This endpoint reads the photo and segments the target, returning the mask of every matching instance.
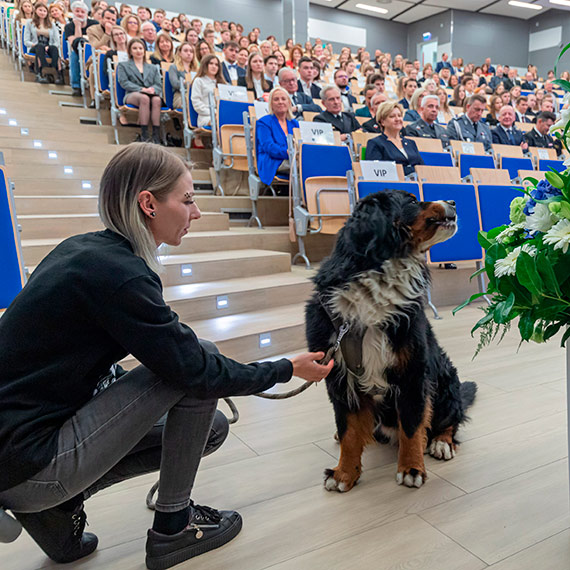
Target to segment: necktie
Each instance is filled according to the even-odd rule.
[[[478,128],[478,123],[473,123],[474,133],[475,131],[475,137],[477,136]]]
[[[515,140],[514,135],[511,129],[507,129],[508,136],[510,141],[511,145],[515,145],[516,144]]]

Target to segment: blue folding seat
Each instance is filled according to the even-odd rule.
[[[534,168],[531,158],[523,158],[507,157],[503,157],[501,163],[501,168],[509,171],[509,175],[512,180],[518,177],[518,170],[533,170]]]
[[[489,155],[461,154],[460,153],[459,158],[460,175],[462,179],[471,174],[470,173],[470,168],[483,168],[494,169],[495,165],[494,158]]]
[[[451,167],[454,166],[453,161],[452,154],[444,152],[425,152],[421,151],[420,155],[425,165],[430,166],[447,166]]]
[[[421,200],[420,193],[419,184],[414,182],[391,182],[369,181],[359,181],[356,183],[357,193],[357,198],[361,199],[370,194],[381,191],[390,190],[403,190],[415,195],[418,200]]]
[[[564,166],[564,161],[560,160],[556,160],[540,159],[538,163],[538,171],[547,171],[553,169],[557,170],[559,172],[566,170],[566,166]]]
[[[479,200],[479,206],[481,221],[481,226],[484,231],[488,231],[495,227],[510,224],[510,204],[514,198],[519,197],[524,195],[519,187],[496,185],[480,185],[476,188]]]

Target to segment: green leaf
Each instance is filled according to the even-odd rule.
[[[508,227],[507,225],[504,225],[493,228],[487,232],[487,238],[491,240],[495,238],[499,234]]]
[[[492,320],[493,320],[494,314],[492,310],[488,309],[486,309],[490,311],[474,325],[471,331],[472,335],[476,330]]]
[[[519,331],[522,339],[527,341],[531,338],[534,331],[534,324],[536,319],[531,312],[521,316],[518,325]]]
[[[561,340],[561,347],[564,347],[566,342],[570,336],[570,326],[568,326]]]
[[[558,332],[562,325],[562,323],[555,323],[550,325],[545,329],[543,337],[544,341],[546,341],[556,334]]]
[[[516,265],[516,275],[520,284],[530,291],[534,295],[541,296],[543,289],[543,284],[540,275],[539,275],[535,265],[534,258],[527,253],[522,251],[518,257]]]
[[[477,239],[482,248],[486,250],[491,247],[493,243],[487,236],[487,232],[482,231],[478,231]]]
[[[481,268],[477,270],[471,275],[469,279],[470,281],[475,277],[479,276],[480,274],[485,273],[486,270],[484,266],[481,267]]]
[[[536,258],[536,267],[542,279],[547,290],[553,292],[559,297],[562,295],[557,279],[551,264],[544,253],[540,252]]]
[[[522,180],[525,181],[530,181],[535,187],[538,183],[538,181],[536,178],[530,177],[526,177]],[[529,194],[528,190],[527,192],[524,192],[528,194]]]
[[[554,69],[554,73],[556,77],[558,75],[557,71],[557,67],[560,60],[564,54],[569,48],[570,50],[570,43],[566,45],[559,54],[555,63]]]
[[[485,295],[487,293],[485,292],[481,293],[476,293],[474,294],[468,299],[458,306],[456,307],[451,311],[454,316],[457,312],[465,307],[475,300]]]
[[[562,79],[555,79],[551,82],[553,83],[560,86],[563,90],[567,92],[570,91],[570,82],[567,81]]]
[[[512,318],[511,311],[515,302],[515,296],[513,292],[511,292],[505,301],[503,301],[496,306],[494,313],[494,318],[495,322],[499,324],[503,324]]]
[[[563,256],[560,258],[560,262],[555,264],[553,269],[556,276],[556,280],[561,287],[567,280],[570,276],[570,256]]]

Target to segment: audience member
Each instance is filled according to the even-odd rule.
[[[525,76],[525,81],[521,84],[521,88],[524,90],[530,90],[534,91],[537,87],[536,83],[535,83],[533,75],[531,71],[528,71]]]
[[[234,40],[226,44],[223,51],[224,55],[224,61],[222,64],[222,72],[226,83],[230,84],[238,81],[238,78],[245,76],[245,72],[237,66],[237,56],[239,48],[237,43]]]
[[[63,78],[58,48],[59,44],[59,33],[55,24],[51,21],[46,4],[39,2],[34,6],[32,18],[27,23],[24,29],[24,43],[30,53],[35,55],[35,64],[36,82],[44,84],[48,83],[48,79],[43,75],[43,71],[50,65],[47,60],[49,59],[52,65],[57,71],[57,76],[56,83],[60,85],[63,84]]]
[[[159,8],[155,10],[153,18],[149,21],[154,24],[157,34],[161,31],[162,27],[162,23],[163,21],[166,17],[166,11],[161,8]]]
[[[423,87],[428,93],[434,95],[438,87],[438,84],[431,78],[425,81],[421,87]]]
[[[526,114],[529,118],[531,122],[535,122],[534,119],[539,112],[540,112],[537,106],[537,101],[535,93],[529,93],[527,96],[528,106]]]
[[[288,93],[292,103],[292,110],[295,119],[301,117],[304,111],[320,113],[322,109],[318,105],[313,102],[312,98],[307,95],[303,92],[298,92],[297,78],[294,71],[287,67],[283,67],[279,72],[278,77],[279,83]]]
[[[181,82],[185,81],[187,75],[197,72],[197,60],[194,47],[190,44],[185,42],[179,45],[176,49],[174,57],[174,62],[170,67],[168,73],[169,80],[172,87],[173,95],[173,106],[176,110],[182,108]]]
[[[229,30],[225,30],[221,32],[220,37],[220,42],[216,44],[215,45],[216,50],[221,51],[224,49],[225,44],[230,42],[231,41],[231,33]],[[246,46],[243,47],[246,47],[249,42],[246,37],[245,39],[247,42]],[[240,38],[240,42],[238,42],[241,48],[241,39],[243,38]]]
[[[511,97],[510,92],[505,90],[500,95],[503,105],[510,105],[511,103]]]
[[[296,69],[300,60],[304,55],[302,47],[299,45],[294,45],[289,52],[289,60],[287,60],[286,65],[291,68]]]
[[[116,24],[116,13],[108,8],[103,11],[102,19],[100,23],[92,26],[87,29],[88,42],[91,44],[92,48],[104,52],[110,49],[111,38],[110,35],[112,29]]]
[[[520,81],[518,81],[517,76],[517,72],[515,68],[509,68],[509,69],[507,77],[504,81],[505,89],[509,91],[516,85],[520,85]]]
[[[79,42],[84,42],[87,38],[87,29],[91,26],[99,24],[96,20],[88,18],[88,9],[86,4],[81,0],[76,0],[71,5],[72,15],[72,20],[65,26],[64,31],[65,37],[71,44],[72,48],[69,57],[70,65],[69,72],[73,96],[81,96],[80,79],[80,71],[78,49]]]
[[[129,40],[142,35],[141,28],[142,23],[140,19],[137,15],[132,14],[124,17],[121,22],[121,26],[125,31],[127,35]]]
[[[441,140],[444,147],[449,146],[449,138],[446,129],[442,126],[436,123],[440,108],[440,103],[439,98],[435,95],[426,94],[421,101],[419,109],[420,119],[406,126],[404,130],[406,136],[413,137],[421,137]]]
[[[128,61],[129,58],[128,53],[128,38],[127,34],[122,26],[114,26],[111,31],[111,48],[105,53],[105,57],[103,63],[103,68],[108,71],[113,62],[113,58],[116,57],[118,62]]]
[[[409,78],[403,82],[403,97],[399,102],[403,109],[409,109],[412,97],[414,93],[418,87],[416,80]]]
[[[236,61],[238,68],[238,72],[240,76],[247,72],[247,62],[250,54],[247,48],[239,48],[237,56]]]
[[[200,128],[211,126],[211,120],[209,100],[210,93],[214,93],[217,84],[222,84],[226,83],[222,71],[222,67],[217,56],[209,54],[202,59],[197,75],[192,83],[191,100],[193,106],[198,115],[197,124]]]
[[[423,97],[428,94],[427,90],[423,88],[417,88],[412,96],[411,101],[410,108],[406,109],[404,115],[404,121],[411,122],[417,121],[421,118],[419,112],[419,110]]]
[[[302,91],[313,99],[320,97],[320,87],[313,82],[314,76],[314,67],[312,59],[310,57],[304,56],[299,60],[298,65],[299,75],[300,77],[298,81],[298,91]]]
[[[260,53],[254,52],[249,57],[247,67],[246,75],[238,78],[237,84],[240,86],[246,87],[248,91],[252,91],[256,99],[263,99],[264,93],[268,93],[273,88],[273,84],[265,78],[263,59]]]
[[[492,139],[494,144],[502,144],[516,146],[520,146],[525,152],[528,148],[528,144],[525,139],[524,133],[514,126],[516,116],[513,107],[509,105],[505,105],[501,107],[498,116],[499,123],[492,131]]]
[[[31,0],[23,0],[19,5],[18,12],[15,17],[13,21],[18,21],[23,24],[32,18],[33,14],[33,10],[34,6]]]
[[[313,122],[321,122],[330,123],[334,129],[340,132],[342,141],[346,140],[348,134],[361,128],[359,123],[352,113],[343,112],[343,105],[340,92],[336,86],[329,86],[322,89],[321,93],[321,97],[325,110],[321,113],[313,118]]]
[[[142,23],[148,21],[152,18],[152,14],[150,9],[146,7],[140,6],[137,9],[137,15]]]
[[[515,100],[515,105],[516,121],[523,123],[529,123],[533,120],[527,116],[528,106],[528,100],[526,96],[520,96]]]
[[[345,69],[340,68],[334,72],[333,78],[335,86],[336,86],[340,93],[344,111],[347,112],[352,112],[352,107],[357,101],[356,97],[351,93],[351,89],[349,83],[349,76]]]
[[[117,71],[117,80],[125,92],[124,102],[139,108],[139,124],[141,128],[141,141],[149,141],[149,127],[152,123],[152,142],[160,145],[160,136],[159,136],[162,88],[161,72],[156,66],[146,63],[146,55],[145,44],[142,39],[137,38],[130,40],[127,48],[130,60],[118,64]]]
[[[530,147],[547,148],[555,149],[558,157],[562,154],[562,144],[558,139],[554,139],[549,133],[550,127],[556,122],[556,117],[554,113],[545,111],[538,114],[537,117],[536,123],[533,129],[525,134],[525,139]]]
[[[366,148],[366,160],[393,161],[403,166],[405,176],[411,174],[417,164],[424,164],[416,145],[415,142],[400,135],[403,127],[403,107],[397,102],[392,101],[382,103],[378,108],[376,116],[377,122],[381,126],[383,133],[369,141]]]
[[[463,108],[465,104],[466,98],[466,94],[464,85],[460,84],[455,87],[453,93],[452,99],[449,104],[455,107],[459,107]]]
[[[465,114],[458,118],[453,119],[448,125],[447,130],[450,139],[471,142],[479,142],[483,143],[485,150],[491,150],[492,138],[491,132],[489,126],[480,120],[486,108],[486,99],[481,95],[474,95],[467,101]]]
[[[378,108],[381,104],[388,100],[387,94],[378,92],[372,97],[370,107],[371,107],[372,117],[367,121],[363,123],[361,127],[364,132],[380,134],[381,128],[377,121],[376,116]]]
[[[498,64],[495,75],[488,80],[488,85],[490,89],[495,93],[498,85],[504,83],[503,67]]]
[[[455,116],[454,112],[450,109],[449,104],[448,96],[446,90],[440,87],[436,91],[436,95],[440,102],[440,106],[438,114],[437,122],[441,124],[447,124]]]
[[[149,57],[152,64],[160,66],[162,62],[170,64],[174,62],[174,45],[172,39],[168,34],[162,32],[157,36],[156,49]]]
[[[194,28],[189,28],[186,32],[184,38],[187,43],[189,43],[195,47],[197,53],[197,46],[200,39]]]
[[[498,115],[500,110],[503,105],[502,98],[498,95],[492,95],[489,102],[489,111],[487,114],[482,120],[487,123],[490,127],[494,127],[499,124]]]
[[[452,74],[455,74],[455,70],[452,65],[448,60],[449,57],[447,53],[443,53],[442,55],[442,59],[441,61],[437,63],[435,71],[438,74],[441,70],[446,68],[449,69]]]
[[[146,21],[141,24],[141,34],[145,47],[145,51],[150,54],[155,52],[157,48],[156,44],[157,36],[156,29],[151,21]]]
[[[450,68],[445,67],[440,70],[439,75],[440,80],[439,81],[439,85],[440,85],[444,87],[450,87],[449,82],[452,75],[451,70]]]
[[[267,185],[271,185],[277,173],[288,174],[290,169],[290,163],[288,154],[287,135],[292,134],[294,128],[299,126],[298,122],[293,118],[292,106],[288,91],[280,87],[276,87],[270,92],[268,102],[268,114],[256,121],[256,151],[258,171],[261,181]]]
[[[208,43],[201,39],[198,42],[196,46],[196,52],[199,63],[206,55],[214,55],[211,47]]]
[[[363,90],[362,94],[364,95],[365,101],[365,106],[360,108],[355,111],[355,116],[360,117],[364,117],[373,118],[374,114],[371,104],[372,97],[378,92],[377,88],[373,85],[366,85]]]
[[[50,18],[57,28],[60,35],[62,35],[66,24],[67,24],[67,20],[65,17],[65,9],[64,5],[56,1],[49,5],[48,10]]]
[[[462,76],[461,84],[465,89],[465,96],[468,100],[475,92],[476,86],[473,76],[471,74]]]

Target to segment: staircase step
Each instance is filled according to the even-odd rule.
[[[290,257],[289,253],[247,249],[214,252],[174,255],[170,255],[160,258],[166,270],[161,277],[165,286],[192,284],[227,278],[248,277],[286,272],[290,270]]]
[[[97,166],[101,167],[101,172],[115,154],[119,151],[121,147],[105,145],[103,148],[99,148],[95,145],[91,151],[57,151],[47,147],[39,149],[7,149],[3,151],[6,165],[24,165],[37,164],[53,166],[64,165],[69,165],[74,167],[81,166]]]
[[[76,125],[75,130],[67,131],[61,131],[57,129],[45,127],[41,122],[38,127],[32,123],[21,124],[19,120],[17,126],[8,126],[0,125],[0,140],[6,137],[9,138],[20,137],[32,140],[36,140],[51,139],[59,141],[97,144],[101,144],[105,145],[111,142],[112,138],[110,138],[108,133],[104,131],[89,131],[85,125]],[[27,136],[20,133],[22,128],[26,128],[28,132]]]
[[[97,213],[98,209],[98,195],[93,193],[93,188],[90,194],[71,196],[15,196],[16,212],[18,216],[27,215],[34,215],[80,214]]]

